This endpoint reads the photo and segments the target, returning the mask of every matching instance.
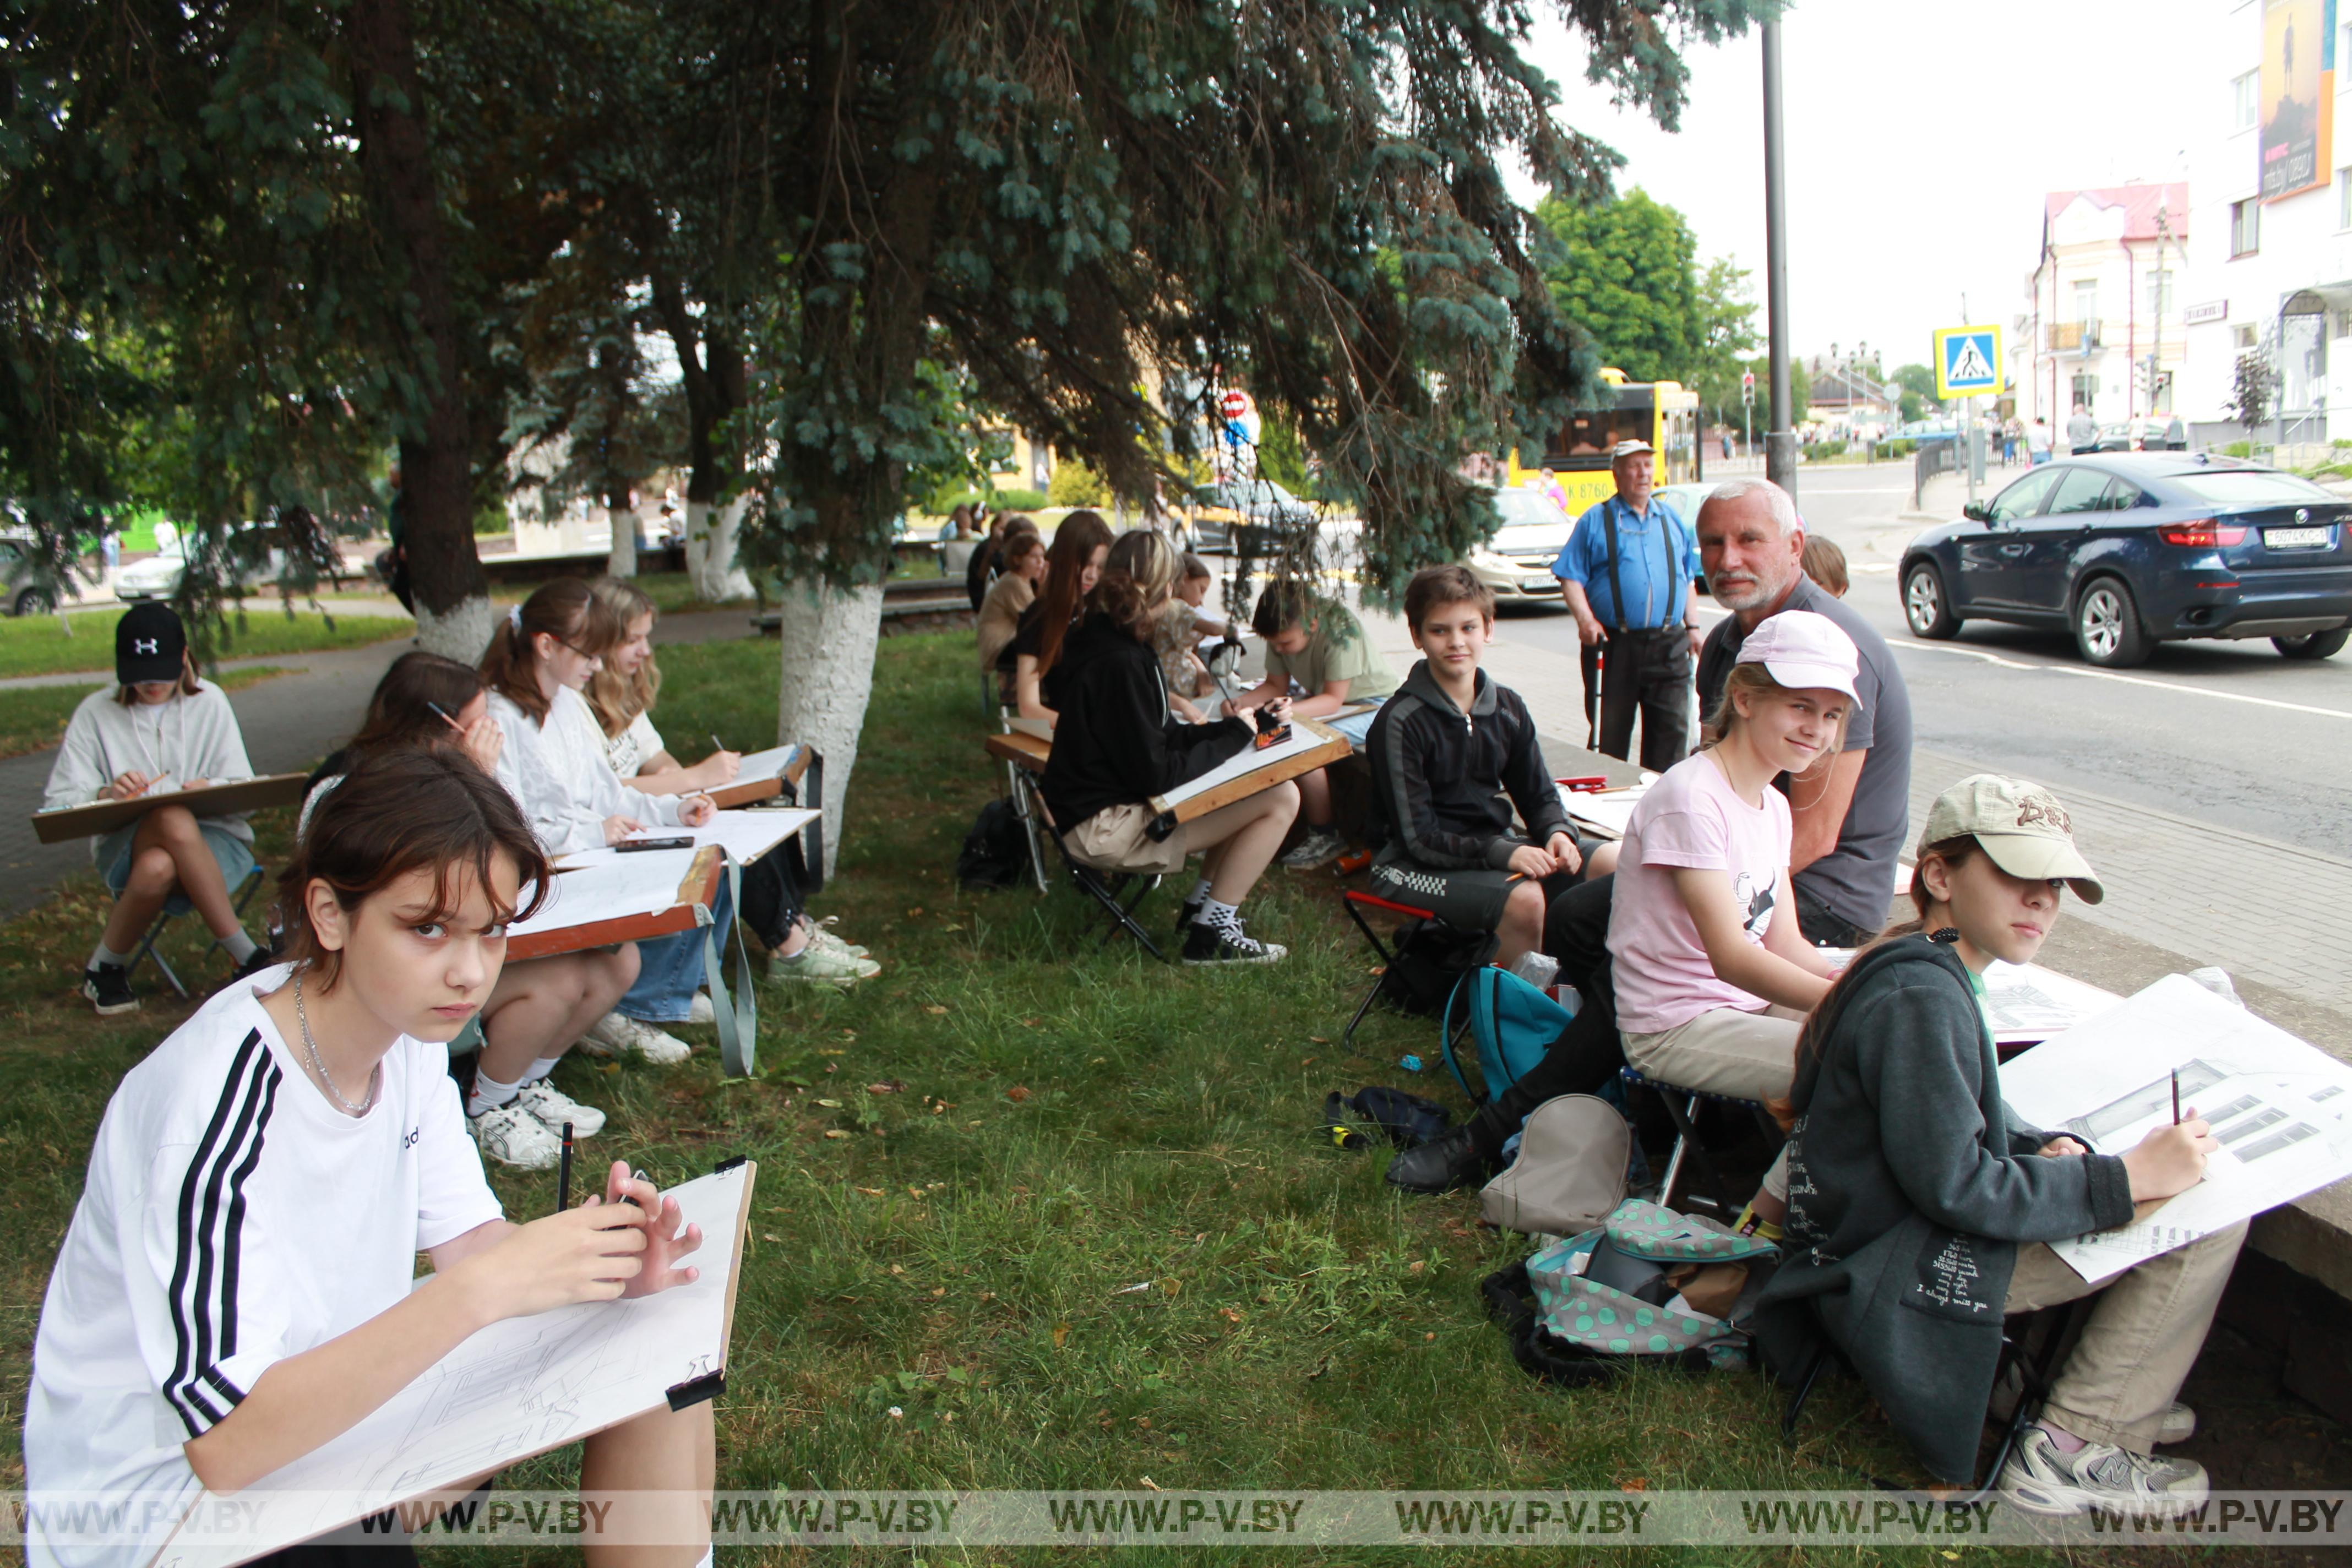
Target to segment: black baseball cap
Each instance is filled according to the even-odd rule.
[[[116,670],[119,681],[124,685],[180,679],[187,643],[182,619],[168,605],[149,602],[133,605],[118,620],[116,631]]]

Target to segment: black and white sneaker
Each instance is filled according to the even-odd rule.
[[[104,1016],[138,1009],[141,1004],[131,989],[127,966],[101,963],[86,968],[81,994],[93,1003],[98,1015]]]
[[[1190,926],[1180,959],[1187,965],[1255,964],[1276,963],[1286,957],[1287,948],[1252,938],[1245,932],[1237,918],[1229,923],[1216,927],[1200,922]]]

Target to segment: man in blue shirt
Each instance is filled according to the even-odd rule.
[[[1696,624],[1694,584],[1701,568],[1689,526],[1666,504],[1653,501],[1654,450],[1645,441],[1617,442],[1611,454],[1616,495],[1582,514],[1553,567],[1586,650],[1586,682],[1590,707],[1596,664],[1601,669],[1595,745],[1606,754],[1626,759],[1636,711],[1642,719],[1641,766],[1661,773],[1689,754],[1692,663],[1701,637]]]

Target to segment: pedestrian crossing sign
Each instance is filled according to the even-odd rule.
[[[2000,329],[1996,324],[1937,329],[1934,334],[1937,395],[1944,399],[2000,393],[2003,384],[2000,372]]]

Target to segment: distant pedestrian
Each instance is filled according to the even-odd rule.
[[[2098,439],[2098,426],[2084,404],[2077,402],[2066,426],[2066,434],[2071,455],[2087,453],[2095,449]]]
[[[2028,434],[2030,465],[2037,465],[2050,461],[2053,452],[2051,434],[2046,421],[2037,416]]]
[[[1580,632],[1588,713],[1598,708],[1593,722],[1593,749],[1626,759],[1638,710],[1643,733],[1641,766],[1661,773],[1687,755],[1691,661],[1698,645],[1694,585],[1701,566],[1695,539],[1675,509],[1653,496],[1654,455],[1646,441],[1619,442],[1611,453],[1615,494],[1583,513],[1551,569]]]
[[[1727,461],[1734,457],[1734,442],[1727,427],[1720,434],[1722,455]]]
[[[2170,418],[2166,427],[2165,437],[2166,449],[2173,451],[2185,451],[2189,444],[2185,423],[2176,412]]]

